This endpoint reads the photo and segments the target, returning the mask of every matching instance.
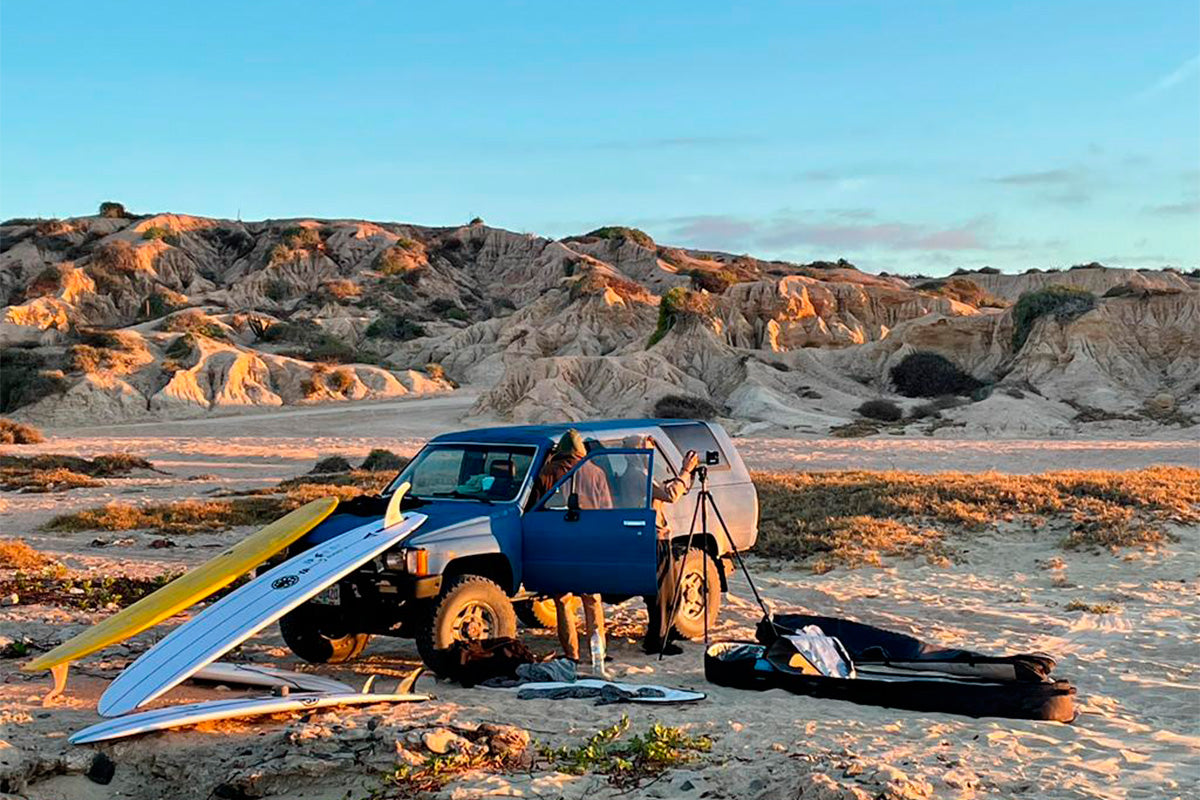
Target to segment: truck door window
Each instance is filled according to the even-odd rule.
[[[608,453],[600,451],[590,455],[560,482],[539,508],[546,510],[567,510],[569,496],[573,493],[579,496],[579,510],[622,509],[643,509],[648,506],[647,479],[650,458],[648,453]]]

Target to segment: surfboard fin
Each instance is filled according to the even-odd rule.
[[[53,680],[53,686],[49,692],[43,696],[41,702],[44,707],[49,705],[64,692],[67,680],[69,668],[71,662],[65,662],[56,665],[50,668],[51,675]]]
[[[407,694],[412,693],[414,687],[419,677],[424,673],[425,669],[423,666],[419,666],[414,669],[412,673],[401,681],[398,685],[395,691],[396,694]]]
[[[385,529],[389,528],[403,520],[404,516],[400,509],[401,502],[407,491],[411,488],[411,484],[406,481],[398,486],[393,493],[390,498],[385,512],[383,525]]]
[[[365,694],[369,693],[377,676],[375,674],[371,674],[366,680],[363,685],[360,693]]]

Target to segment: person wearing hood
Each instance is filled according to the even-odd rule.
[[[587,449],[578,430],[570,429],[565,432],[535,479],[531,506],[543,497],[587,455]],[[578,495],[581,509],[613,508],[613,504],[607,474],[592,462],[587,462],[577,470],[572,480],[571,491]],[[555,597],[558,637],[566,658],[579,662],[580,656],[575,617],[569,605],[570,593]],[[585,618],[586,635],[589,642],[595,632],[602,642],[605,638],[605,622],[602,602],[599,594],[580,594]]]
[[[698,454],[690,449],[684,456],[679,475],[662,480],[652,480],[652,506],[655,512],[657,543],[657,596],[645,597],[649,618],[642,649],[648,654],[676,655],[683,651],[679,646],[666,641],[672,628],[671,605],[675,592],[676,571],[671,540],[672,532],[664,510],[666,504],[676,502],[690,490],[693,474],[699,464]],[[645,493],[646,470],[644,465],[639,469],[628,470],[620,479],[630,492]],[[655,445],[651,436],[634,435],[626,438],[622,443],[624,447],[635,449],[653,449]]]

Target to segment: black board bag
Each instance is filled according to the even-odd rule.
[[[1067,680],[1050,680],[1054,659],[1037,653],[995,657],[964,650],[939,648],[909,636],[846,620],[802,615],[781,615],[760,624],[757,643],[721,642],[712,645],[705,654],[705,676],[713,684],[749,690],[785,689],[795,694],[919,712],[946,713],[974,717],[996,717],[1070,722],[1075,718],[1074,689]],[[827,634],[839,638],[858,669],[858,677],[848,679],[805,674],[788,665],[795,650],[785,636],[815,623]]]

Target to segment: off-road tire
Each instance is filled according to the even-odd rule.
[[[708,628],[711,632],[719,617],[722,595],[719,568],[711,556],[700,548],[690,548],[683,559],[684,567],[682,580],[684,589],[674,621],[672,630],[675,637],[694,640],[703,638],[705,630],[703,597],[704,574],[707,570],[708,606]],[[675,590],[675,578],[679,570],[680,558],[676,557],[673,572],[667,579],[665,587],[673,601]]]
[[[498,584],[482,576],[466,575],[455,578],[442,592],[433,605],[427,621],[416,641],[418,650],[426,666],[436,673],[445,674],[445,653],[454,641],[466,638],[483,638],[516,637],[517,617],[510,598]],[[462,625],[474,625],[478,621],[483,627],[470,632],[462,630]]]
[[[553,598],[542,597],[514,603],[514,609],[519,620],[528,628],[542,628],[555,629],[557,625],[557,611]],[[578,623],[581,614],[582,604],[578,597],[573,596],[568,604]]]
[[[369,633],[346,632],[338,608],[307,602],[282,617],[279,622],[281,635],[290,650],[299,657],[311,663],[322,664],[333,664],[346,662],[357,658],[364,650],[372,637]]]

